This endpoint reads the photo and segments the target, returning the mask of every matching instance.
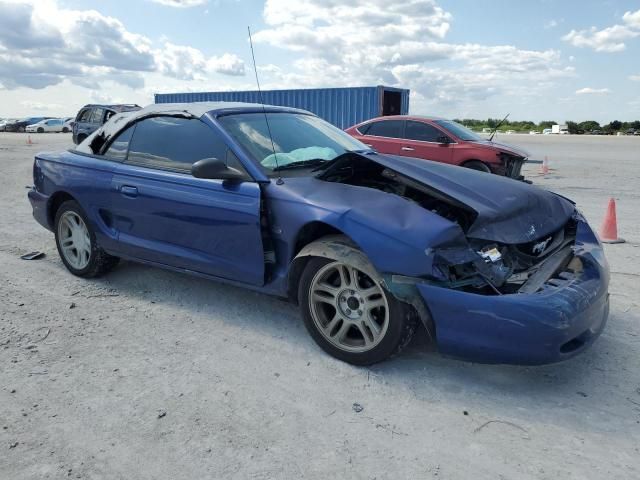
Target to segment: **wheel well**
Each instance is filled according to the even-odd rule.
[[[466,167],[470,164],[473,163],[479,163],[483,165],[488,168],[491,173],[493,171],[490,164],[481,160],[477,159],[469,159],[462,162],[461,166]]]
[[[66,192],[61,191],[54,193],[49,201],[48,212],[48,222],[52,229],[54,228],[54,224],[55,218],[57,211],[61,205],[65,202],[69,200],[75,200],[72,196]]]
[[[297,304],[297,290],[299,279],[307,263],[311,257],[301,257],[295,260],[295,256],[307,245],[323,237],[330,235],[344,235],[344,233],[334,227],[322,222],[315,221],[307,224],[300,230],[297,237],[291,265],[288,277],[288,296],[291,301]]]

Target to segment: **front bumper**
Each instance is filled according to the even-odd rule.
[[[518,180],[523,180],[524,177],[521,172],[523,166],[526,162],[528,158],[521,157],[517,157],[504,154],[500,156],[500,165],[496,168],[494,173],[511,178]]]
[[[567,359],[581,352],[594,342],[604,328],[609,313],[609,270],[601,245],[592,230],[585,221],[579,219],[574,254],[580,261],[582,268],[574,274],[564,274],[549,280],[537,293],[527,294],[518,293],[492,296],[481,295],[436,286],[426,283],[416,283],[417,289],[427,306],[433,321],[438,349],[442,354],[480,363],[496,363],[530,365],[553,363]]]

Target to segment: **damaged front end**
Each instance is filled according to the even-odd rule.
[[[484,363],[544,364],[562,360],[580,352],[598,336],[604,326],[608,313],[608,268],[600,243],[583,217],[570,202],[554,194],[517,182],[498,184],[494,181],[483,183],[481,177],[461,174],[459,183],[452,182],[442,174],[439,167],[426,171],[410,164],[395,166],[362,156],[342,159],[342,165],[334,165],[321,175],[320,179],[376,189],[400,196],[458,225],[461,233],[456,241],[425,248],[425,264],[430,266],[427,273],[419,277],[409,277],[392,273],[382,274],[387,287],[398,298],[415,306],[442,353]]]
[[[434,258],[433,284],[443,287],[459,289],[472,293],[487,295],[500,295],[514,293],[534,293],[559,272],[571,271],[579,267],[571,264],[576,237],[577,218],[572,217],[562,228],[548,235],[530,242],[512,245],[469,239],[467,247],[441,248],[429,252]]]

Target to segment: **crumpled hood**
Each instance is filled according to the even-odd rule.
[[[486,140],[477,141],[469,142],[470,143],[488,148],[497,149],[506,153],[527,158],[531,155],[525,150],[515,146],[509,144],[505,144],[493,141]]]
[[[528,243],[558,230],[568,221],[575,211],[574,205],[563,197],[520,181],[450,165],[406,157],[376,154],[370,154],[365,157],[412,179],[430,188],[465,205],[477,213],[477,218],[467,232],[467,237],[509,244]]]

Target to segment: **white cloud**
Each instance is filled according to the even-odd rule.
[[[267,27],[253,35],[255,43],[263,43],[301,54],[301,58],[293,62],[293,69],[284,70],[262,67],[266,87],[354,86],[368,84],[387,84],[411,88],[426,108],[442,108],[471,101],[481,101],[495,95],[522,94],[521,84],[534,85],[528,90],[533,91],[555,79],[574,75],[573,67],[563,66],[560,53],[555,50],[522,50],[510,45],[455,44],[444,41],[453,18],[433,0],[409,0],[404,2],[385,0],[354,0],[347,6],[336,0],[267,0],[263,14]]]
[[[587,47],[599,52],[619,52],[626,49],[625,41],[640,36],[640,10],[633,12],[626,12],[623,16],[623,25],[618,24],[599,30],[595,27],[583,30],[572,30],[561,39],[568,42],[577,47]]]
[[[208,3],[208,0],[150,0],[152,2],[167,6],[181,8],[186,8],[198,6]]]
[[[606,88],[602,88],[598,89],[589,87],[586,87],[575,91],[576,96],[577,95],[581,95],[602,94],[607,94],[611,93],[610,89]]]
[[[550,29],[554,28],[558,26],[565,21],[564,20],[564,19],[557,20],[555,19],[551,19],[546,22],[545,21],[544,28],[546,29]]]
[[[633,28],[640,30],[640,9],[634,12],[629,11],[627,12],[623,15],[623,19],[624,23]]]
[[[636,75],[630,75],[629,78],[630,80],[635,81],[640,81],[640,74]]]
[[[245,64],[239,57],[233,54],[225,54],[219,57],[207,57],[199,50],[192,47],[176,45],[166,41],[161,54],[157,58],[158,71],[168,76],[184,80],[200,80],[206,78],[206,74],[213,72],[229,75],[241,76],[245,74]]]
[[[171,77],[187,79],[213,72],[228,75],[244,75],[244,61],[232,54],[208,57],[199,50],[191,47],[175,45],[164,39],[158,46],[146,36],[130,32],[121,21],[92,10],[72,10],[60,8],[56,0],[0,0],[0,82],[7,88],[28,87],[37,89],[61,83],[66,77],[76,84],[90,88],[95,86],[97,81],[110,81],[134,88],[142,88],[144,84],[144,73],[159,72]]]
[[[44,103],[42,102],[25,100],[20,102],[21,105],[31,110],[39,112],[40,111],[59,111],[63,109],[62,105],[55,103]]]

